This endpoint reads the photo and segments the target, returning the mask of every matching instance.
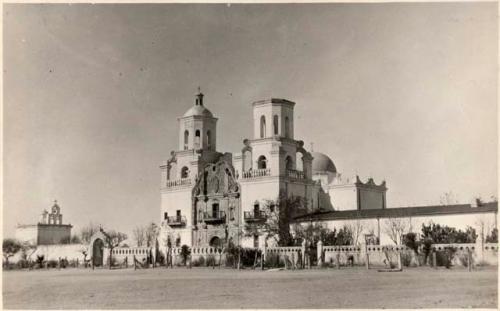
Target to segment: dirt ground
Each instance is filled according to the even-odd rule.
[[[378,272],[374,270],[367,271],[360,267],[345,269],[278,271],[263,271],[199,268],[189,270],[182,268],[169,269],[161,268],[145,270],[85,270],[81,269],[26,271],[7,271],[3,273],[3,308],[14,309],[134,309],[267,308],[472,308],[497,308],[497,272],[496,267],[470,272],[463,269],[445,269],[433,270],[427,267],[407,269],[402,272]]]

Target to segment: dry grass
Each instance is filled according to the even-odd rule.
[[[3,273],[3,300],[5,309],[106,309],[233,308],[457,308],[470,307],[497,308],[497,271],[495,266],[470,273],[463,269],[451,270],[433,270],[425,267],[409,269],[396,273],[381,273],[374,270],[367,271],[361,268],[336,270],[280,271],[272,272],[198,268],[190,270],[179,268],[172,270],[162,269],[138,270],[81,270],[75,269],[56,271],[8,271]]]

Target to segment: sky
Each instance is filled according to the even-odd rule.
[[[285,98],[295,102],[295,136],[316,151],[329,155],[340,173],[350,176],[357,174],[364,180],[372,176],[377,184],[386,179],[388,207],[437,204],[444,193],[452,192],[455,199],[468,204],[476,195],[487,199],[497,193],[497,4],[489,3],[281,4],[252,5],[246,4],[72,4],[4,4],[3,15],[3,213],[4,235],[12,237],[17,223],[35,223],[43,209],[49,209],[57,198],[66,222],[74,225],[74,232],[91,221],[129,234],[135,226],[160,221],[160,164],[178,145],[178,118],[193,105],[198,85],[205,95],[204,103],[218,118],[217,142],[219,152],[239,152],[244,138],[253,138],[251,102],[270,97]]]

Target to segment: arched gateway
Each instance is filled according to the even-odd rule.
[[[97,231],[91,238],[88,249],[90,254],[93,266],[97,267],[101,267],[104,265],[105,249],[106,249],[105,244],[106,238],[102,231]]]

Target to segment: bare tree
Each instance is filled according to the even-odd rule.
[[[133,237],[135,241],[137,246],[139,247],[143,246],[145,239],[145,228],[142,226],[138,226],[133,229]]]
[[[487,232],[488,234],[494,226],[494,223],[485,215],[479,215],[481,216],[477,216],[475,223],[479,230],[479,237],[482,244],[482,246],[485,242],[486,236]]]
[[[172,257],[172,249],[173,245],[174,237],[172,232],[166,232],[166,236],[163,241],[166,248],[165,261],[165,266],[166,268],[171,267],[173,267]]]
[[[80,238],[81,242],[86,244],[90,243],[92,237],[95,233],[99,231],[100,228],[99,225],[98,225],[91,222],[89,224],[81,228],[80,233]]]
[[[144,233],[146,245],[148,247],[150,247],[154,246],[158,237],[160,232],[160,228],[154,223],[149,224],[144,230]]]
[[[358,245],[360,241],[359,241],[364,228],[363,227],[363,226],[360,219],[355,219],[357,220],[351,221],[346,225],[346,227],[351,234],[353,239],[353,243],[354,245]]]
[[[440,205],[450,205],[457,204],[458,202],[458,196],[451,191],[447,192],[445,192],[440,198]]]
[[[408,230],[409,224],[407,219],[401,218],[389,218],[385,220],[384,231],[395,244],[398,245],[402,242],[401,239],[403,234],[405,234]]]
[[[110,250],[109,261],[109,267],[111,270],[112,264],[112,255],[113,249],[119,246],[121,242],[122,242],[127,239],[127,235],[123,233],[119,232],[113,230],[106,232],[102,229],[99,230],[103,233],[105,237],[107,246],[108,246]]]

